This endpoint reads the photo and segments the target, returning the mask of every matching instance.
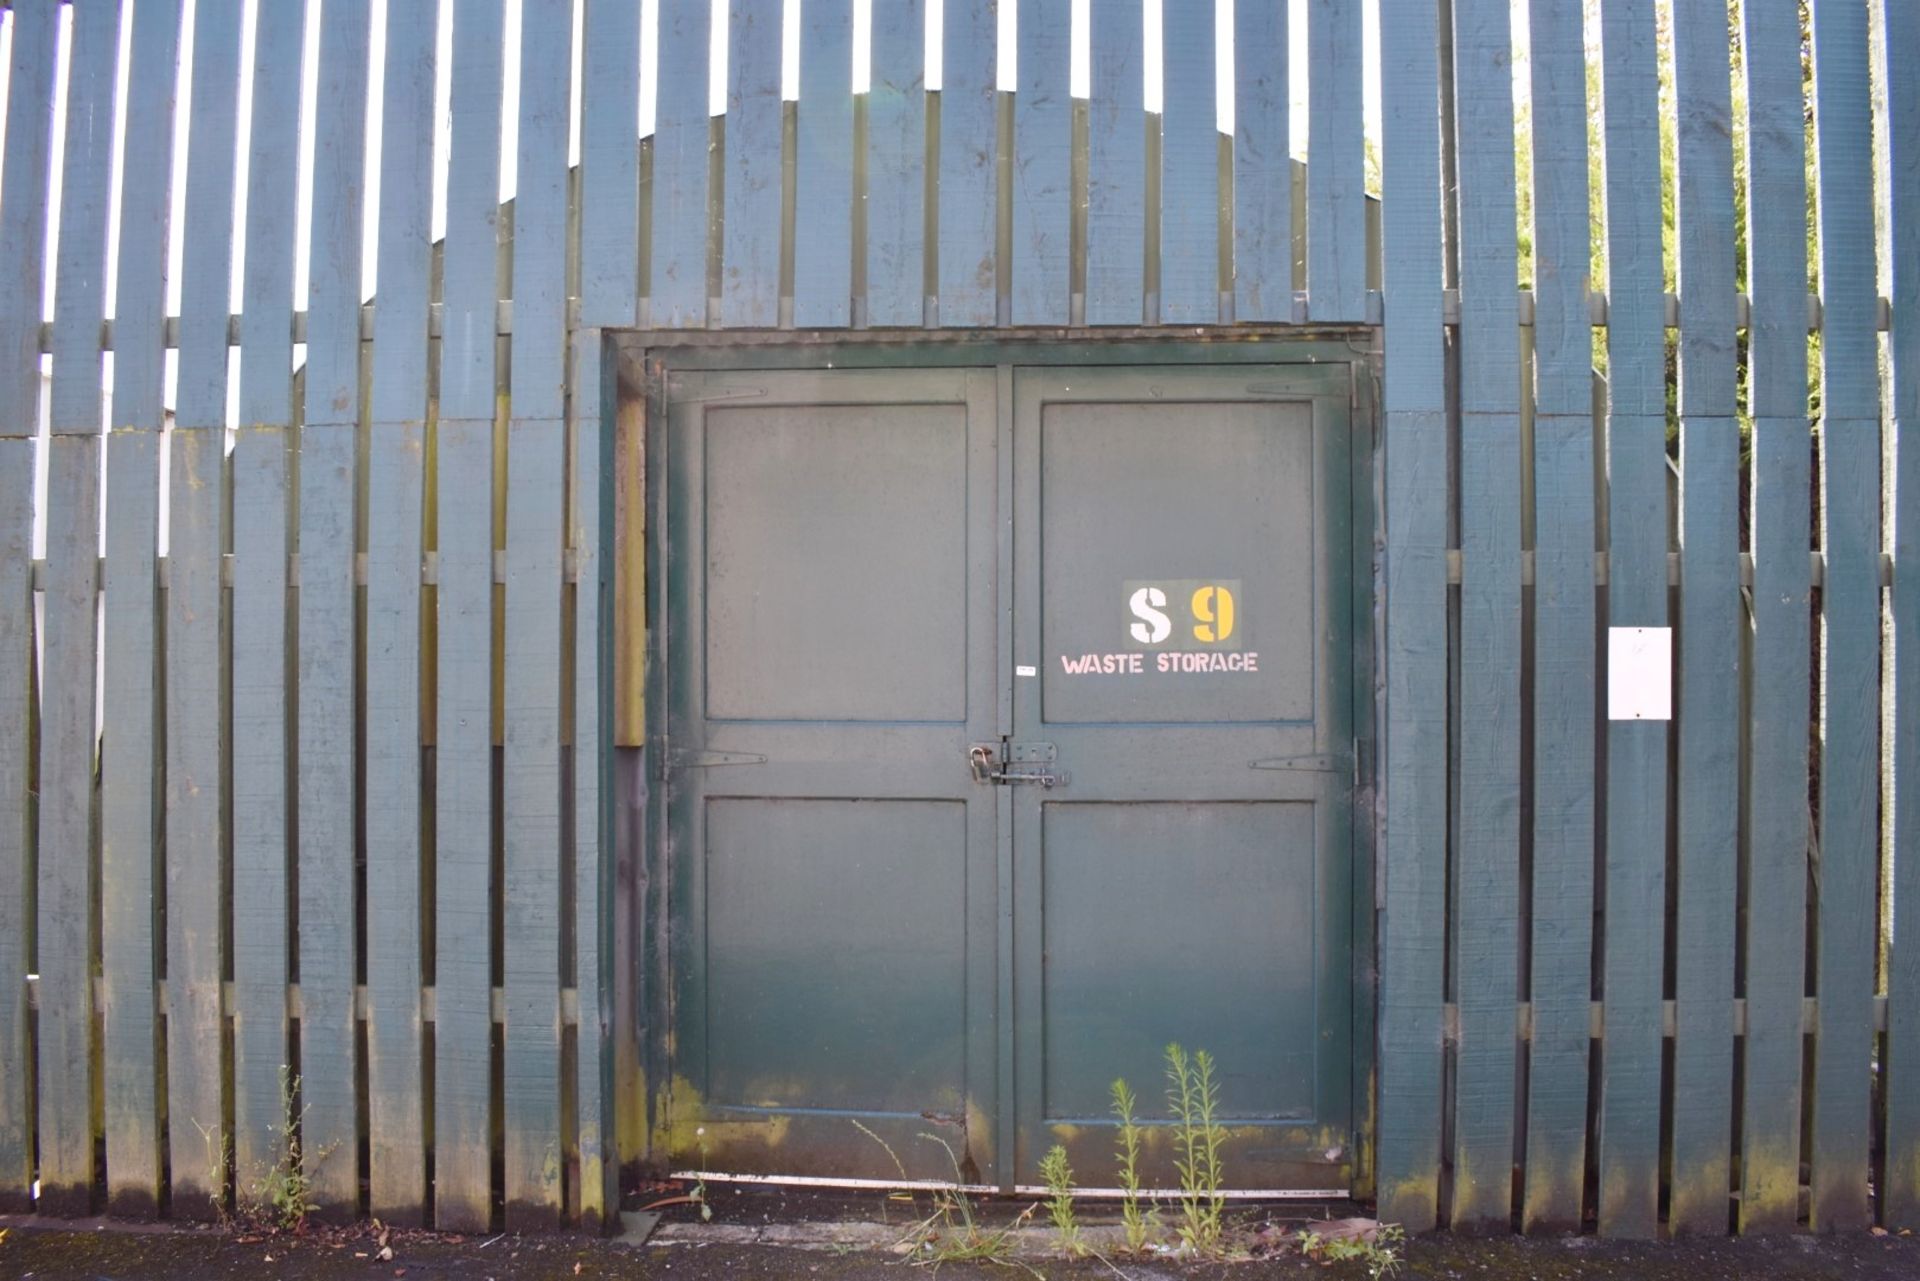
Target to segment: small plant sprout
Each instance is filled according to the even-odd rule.
[[[1139,1166],[1142,1143],[1142,1130],[1135,1116],[1137,1099],[1124,1078],[1114,1080],[1111,1086],[1112,1109],[1118,1123],[1116,1146],[1119,1186],[1122,1192],[1121,1208],[1126,1250],[1137,1255],[1144,1249],[1151,1229],[1148,1214],[1141,1209]]]
[[[1065,1147],[1056,1143],[1044,1156],[1039,1167],[1041,1177],[1048,1191],[1047,1207],[1051,1221],[1058,1234],[1061,1248],[1070,1255],[1080,1255],[1085,1249],[1075,1217],[1072,1195],[1073,1174]]]
[[[307,1218],[319,1207],[313,1198],[309,1166],[318,1166],[332,1154],[336,1145],[330,1143],[317,1152],[303,1152],[302,1125],[305,1109],[299,1105],[300,1078],[283,1065],[279,1071],[284,1115],[282,1123],[273,1127],[278,1152],[274,1163],[266,1172],[253,1198],[259,1217],[266,1217],[269,1210],[274,1223],[281,1229],[296,1232],[304,1228]]]
[[[1365,1268],[1370,1281],[1382,1281],[1398,1272],[1401,1261],[1401,1248],[1405,1241],[1405,1230],[1397,1224],[1377,1224],[1360,1231],[1328,1232],[1324,1234],[1310,1230],[1302,1230],[1296,1235],[1302,1256],[1327,1264],[1355,1261]]]
[[[700,1169],[696,1173],[696,1184],[690,1196],[698,1205],[702,1222],[711,1222],[713,1213],[704,1179],[704,1172],[708,1165],[704,1127],[697,1127],[695,1133],[700,1159]]]
[[[1203,1049],[1190,1055],[1176,1042],[1165,1050],[1168,1105],[1175,1121],[1176,1165],[1181,1184],[1179,1237],[1195,1254],[1210,1255],[1219,1250],[1225,1204],[1220,1153],[1226,1138],[1225,1128],[1218,1123],[1218,1085],[1213,1057]]]

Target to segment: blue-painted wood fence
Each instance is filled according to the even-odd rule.
[[[620,1165],[644,1157],[631,894],[614,833],[612,762],[637,745],[638,466],[607,335],[623,329],[1126,327],[1197,337],[1343,327],[1377,338],[1380,396],[1377,1073],[1362,1186],[1388,1221],[1617,1234],[1920,1225],[1920,591],[1901,570],[1920,542],[1920,10],[1899,0],[1757,0],[1377,0],[1182,0],[1161,5],[1092,0],[1087,99],[1070,92],[1075,29],[1068,0],[1022,0],[1007,48],[993,0],[878,0],[863,42],[851,0],[798,0],[797,85],[783,86],[783,0],[660,0],[656,27],[628,0],[11,0],[0,29],[0,1211],[213,1217],[285,1160],[289,1117],[322,1211],[463,1229],[609,1222]],[[1674,628],[1673,721],[1607,719],[1606,628]],[[923,57],[938,12],[939,80]]]

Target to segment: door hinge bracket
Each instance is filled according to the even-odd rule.
[[[1334,773],[1351,768],[1351,758],[1346,754],[1320,754],[1265,758],[1249,761],[1249,767],[1258,770],[1301,772]]]
[[[761,754],[735,752],[703,751],[683,749],[661,751],[659,758],[661,762],[660,777],[663,782],[666,774],[675,770],[711,768],[725,766],[759,764],[766,763],[767,757]]]

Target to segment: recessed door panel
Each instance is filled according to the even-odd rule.
[[[1044,933],[1043,1116],[1048,1125],[1111,1121],[1109,1083],[1123,1076],[1158,1105],[1168,1043],[1208,1049],[1222,1065],[1221,1115],[1230,1121],[1313,1120],[1317,1104],[1315,1038],[1295,1034],[1314,1025],[1318,989],[1314,807],[1306,802],[1049,803],[1042,807]]]
[[[1314,713],[1314,532],[1316,525],[1311,407],[1304,404],[1066,402],[1044,402],[1038,426],[1041,508],[1044,715],[1049,723],[1252,721],[1311,721]]]
[[[717,406],[708,412],[706,430],[706,712],[713,719],[965,721],[967,700],[967,412],[964,404],[923,406],[908,414],[897,405]]]

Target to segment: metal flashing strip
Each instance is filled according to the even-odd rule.
[[[688,1181],[863,1190],[959,1191],[976,1195],[999,1195],[1003,1191],[995,1184],[960,1184],[931,1180],[894,1180],[835,1177],[740,1174],[695,1170],[670,1170],[667,1178]],[[1224,1199],[1246,1201],[1349,1199],[1351,1190],[1343,1189],[1226,1189],[1217,1194]],[[1121,1188],[1075,1188],[1075,1196],[1090,1199],[1119,1199],[1129,1193]],[[1045,1185],[1015,1184],[1012,1195],[1035,1197],[1051,1195]],[[1177,1199],[1181,1194],[1178,1189],[1141,1189],[1131,1195],[1153,1198]]]

